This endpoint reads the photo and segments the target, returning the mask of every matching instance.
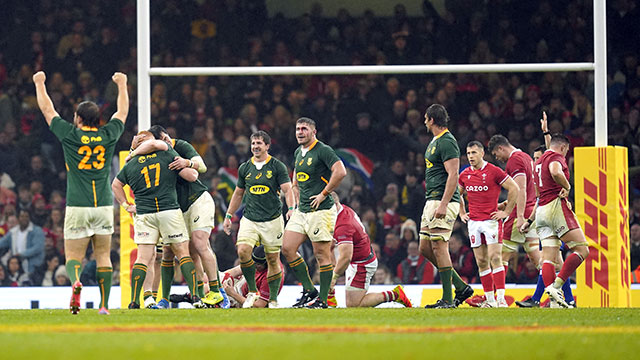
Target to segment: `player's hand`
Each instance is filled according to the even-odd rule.
[[[564,199],[568,197],[570,191],[570,187],[569,189],[562,188],[562,189],[558,194],[559,197]]]
[[[231,229],[232,223],[231,219],[225,217],[225,219],[223,223],[223,228],[224,232],[228,235],[231,235]]]
[[[318,194],[310,197],[311,201],[312,200],[311,204],[310,204],[313,209],[317,210],[322,202],[326,199],[326,196],[325,196],[321,193]]]
[[[522,226],[528,222],[523,218],[525,217],[517,217],[515,223],[516,221],[516,227],[517,229],[521,229]]]
[[[434,218],[441,219],[445,218],[447,209],[447,206],[442,202],[440,202],[440,204],[437,208],[434,214]]]
[[[181,170],[184,168],[188,168],[191,163],[191,161],[178,156],[174,157],[174,161],[169,164],[169,169],[172,170]]]
[[[498,211],[496,211],[492,213],[491,214],[491,219],[496,220],[502,220],[506,218],[509,214],[502,210]]]
[[[466,213],[460,214],[460,218],[462,222],[466,224],[469,220],[470,219],[469,214],[465,212]]]
[[[506,203],[508,202],[504,201],[499,203],[498,202],[497,209],[498,210],[503,211],[506,207]]]
[[[530,224],[528,221],[525,221],[525,222],[519,229],[521,233],[525,233],[529,230]]]
[[[132,214],[136,214],[137,212],[136,205],[134,204],[129,204],[125,210],[128,212]]]
[[[288,210],[285,216],[286,216],[286,220],[289,220],[293,214],[294,210]]]
[[[543,111],[542,114],[542,119],[540,119],[541,129],[544,132],[548,132],[548,124],[547,115],[545,111]]]
[[[127,75],[123,73],[119,72],[115,72],[113,76],[112,77],[112,81],[118,85],[126,85],[127,83]]]
[[[35,73],[32,78],[34,83],[34,84],[43,83],[46,81],[46,76],[44,72],[43,71],[39,71]]]

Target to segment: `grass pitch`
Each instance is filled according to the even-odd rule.
[[[370,359],[482,359],[497,358],[538,359],[551,356],[562,360],[635,357],[640,348],[637,339],[640,334],[640,309],[463,309],[429,310],[415,309],[336,309],[320,310],[288,309],[132,310],[112,310],[110,316],[99,316],[96,310],[83,310],[75,317],[64,310],[0,310],[0,357],[4,359],[145,359],[158,358],[182,360],[188,357],[219,359],[306,359],[311,358]]]

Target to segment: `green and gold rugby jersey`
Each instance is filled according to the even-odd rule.
[[[186,212],[189,208],[201,195],[203,193],[209,190],[207,186],[198,179],[194,182],[189,182],[179,177],[178,177],[176,190],[181,211]],[[172,140],[174,150],[182,157],[186,159],[192,159],[193,157],[200,156],[192,145],[186,141],[178,139]]]
[[[66,205],[76,207],[93,207],[113,205],[113,198],[110,183],[110,168],[116,144],[124,130],[124,125],[121,120],[113,118],[105,125],[99,128],[86,126],[79,128],[57,116],[51,120],[50,129],[60,141],[62,145],[67,172],[67,188]]]
[[[176,190],[176,183],[179,176],[177,171],[170,170],[168,166],[178,154],[172,149],[165,151],[159,151],[146,155],[140,155],[133,158],[121,169],[117,176],[120,181],[130,186],[134,194],[137,213],[142,214],[158,212],[166,210],[179,209]]]
[[[455,138],[447,129],[443,133],[433,138],[427,148],[425,155],[426,168],[425,172],[426,194],[426,200],[441,200],[444,192],[448,176],[443,163],[448,160],[460,157],[460,151]],[[457,181],[455,187],[455,191],[450,202],[460,202]]]
[[[299,210],[305,213],[315,211],[311,207],[311,201],[310,197],[319,194],[325,188],[331,176],[331,168],[336,162],[340,160],[333,149],[329,146],[317,140],[311,146],[304,156],[301,145],[294,153],[295,159],[295,175],[298,183],[300,195],[300,199]],[[318,208],[318,210],[323,210],[331,208],[334,203],[332,197],[328,195]]]
[[[267,159],[260,169],[258,169],[253,158],[240,165],[238,172],[238,176],[237,187],[245,190],[243,201],[245,205],[243,216],[251,221],[260,222],[270,221],[282,215],[282,203],[280,197],[280,185],[290,181],[286,166],[279,160],[269,155]]]

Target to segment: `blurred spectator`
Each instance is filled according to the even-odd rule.
[[[389,232],[385,237],[385,243],[382,249],[382,263],[386,265],[390,269],[396,270],[399,263],[406,257],[407,253],[405,248],[401,246],[401,242],[399,236],[394,232]]]
[[[389,270],[385,265],[381,264],[380,263],[372,279],[372,284],[379,285],[389,285],[394,284],[392,277],[392,275],[389,271]]]
[[[9,279],[6,268],[5,267],[1,262],[0,265],[0,287],[8,287],[12,286],[11,280]]]
[[[435,267],[420,254],[419,245],[417,241],[412,241],[408,243],[407,250],[408,256],[397,267],[396,276],[399,282],[403,284],[432,284],[434,281]]]
[[[534,264],[530,261],[528,257],[524,256],[519,263],[515,274],[516,276],[516,282],[520,284],[533,284],[537,282],[539,271]]]
[[[31,222],[29,212],[25,210],[21,210],[18,219],[18,225],[10,229],[8,233],[0,239],[0,249],[9,249],[8,255],[14,257],[19,257],[21,260],[20,268],[26,270],[28,274],[32,273],[35,269],[43,264],[44,258],[44,249],[45,237],[42,228],[36,225]]]
[[[397,213],[398,205],[398,200],[397,196],[390,194],[384,197],[383,201],[383,205],[385,212],[383,219],[384,230],[386,233],[393,232],[399,232],[399,230],[401,223],[400,215]]]
[[[68,286],[70,285],[70,281],[64,265],[59,265],[54,274],[54,277],[55,281],[54,286]]]
[[[31,275],[32,282],[34,286],[54,286],[55,282],[55,273],[60,265],[60,258],[58,254],[54,253],[49,253],[45,258],[45,263],[35,271]]]
[[[24,272],[22,265],[22,262],[19,256],[15,255],[8,258],[7,264],[7,277],[10,282],[12,287],[25,286],[31,285],[28,273]]]

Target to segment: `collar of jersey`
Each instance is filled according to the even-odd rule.
[[[520,151],[521,151],[520,149],[516,148],[510,153],[508,158],[510,158],[515,152]]]
[[[442,133],[434,137],[434,140],[439,138],[441,137],[448,132],[450,131],[447,129],[445,129]]]
[[[312,150],[318,142],[318,139],[316,139],[309,147],[306,151],[308,152]]]
[[[481,171],[487,166],[488,162],[484,160],[482,161],[484,162],[482,167],[481,168],[476,170],[473,166],[470,166],[472,172],[473,171]]]
[[[81,128],[82,131],[98,131],[98,128],[97,127],[83,126]]]
[[[174,147],[175,147],[176,140],[175,139],[171,139],[170,142],[171,142],[171,146]]]
[[[268,155],[268,156],[264,163],[266,165],[271,159],[272,158],[271,155]],[[252,164],[255,164],[255,157],[252,157],[251,160]]]

